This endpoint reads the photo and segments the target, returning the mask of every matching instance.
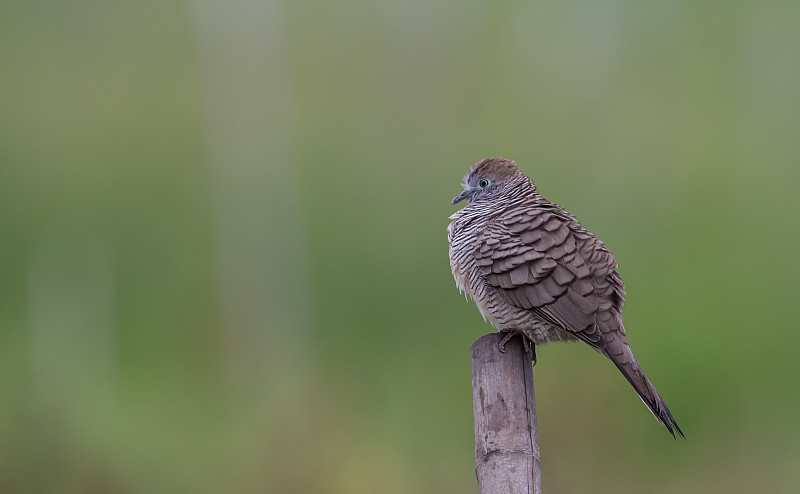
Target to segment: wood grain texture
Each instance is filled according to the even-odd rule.
[[[499,333],[485,335],[473,342],[470,349],[474,416],[476,473],[481,494],[541,494],[541,464],[537,433],[535,399],[531,359],[524,351],[521,338],[514,337],[505,345],[506,353],[500,352],[498,345],[503,335]]]

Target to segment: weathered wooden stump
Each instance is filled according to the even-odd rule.
[[[470,349],[474,416],[476,473],[481,494],[541,494],[541,463],[538,441],[533,377],[530,356],[524,351],[521,338],[513,337],[505,346],[505,353],[499,351],[498,345],[504,334],[495,333],[485,335],[473,342]]]

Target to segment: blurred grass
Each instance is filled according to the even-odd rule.
[[[800,263],[796,260],[800,132],[800,9],[795,2],[718,2],[655,4],[613,1],[469,3],[215,2],[0,2],[0,375],[0,492],[475,492],[467,347],[490,329],[454,289],[447,262],[445,226],[466,167],[484,156],[503,155],[517,160],[548,198],[566,206],[613,249],[630,292],[624,318],[633,347],[690,439],[670,441],[612,367],[585,347],[562,344],[541,349],[535,370],[545,489],[552,491],[676,492],[789,491],[800,489],[796,383],[799,374],[793,306]]]

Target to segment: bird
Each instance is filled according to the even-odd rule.
[[[664,400],[646,376],[629,345],[622,319],[625,289],[615,258],[603,242],[581,225],[577,219],[563,208],[540,195],[534,182],[521,171],[514,161],[499,156],[481,160],[471,167],[463,180],[463,191],[452,199],[451,206],[466,200],[466,205],[451,215],[448,233],[450,265],[457,288],[473,299],[484,319],[505,335],[499,344],[501,352],[511,336],[520,335],[536,366],[535,346],[553,342],[582,341],[612,361],[627,380],[653,415],[673,437],[685,437]]]

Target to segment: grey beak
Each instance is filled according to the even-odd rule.
[[[451,205],[454,205],[459,202],[463,200],[468,196],[470,191],[466,190],[465,190],[451,200]]]

